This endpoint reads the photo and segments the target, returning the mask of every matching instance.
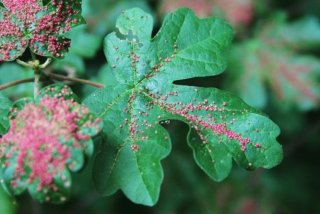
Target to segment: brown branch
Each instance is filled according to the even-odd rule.
[[[28,79],[24,79],[11,82],[5,84],[0,86],[0,90],[3,90],[12,86],[17,85],[23,83],[34,82],[34,78],[26,78]]]
[[[91,81],[77,78],[69,77],[65,76],[52,73],[50,73],[46,74],[46,75],[53,79],[58,80],[65,80],[69,81],[76,82],[89,85],[99,88],[101,88],[105,87],[105,85],[101,84]]]
[[[105,85],[101,84],[87,80],[85,80],[77,78],[68,77],[56,74],[50,73],[46,75],[53,79],[58,80],[65,80],[69,81],[76,82],[93,86],[99,88],[103,88],[104,86]],[[26,78],[28,79],[24,79],[11,82],[5,84],[0,86],[0,90],[3,90],[12,86],[24,83],[30,82],[34,82],[35,78]],[[40,81],[45,81],[42,79],[40,79]]]

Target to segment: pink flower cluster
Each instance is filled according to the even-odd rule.
[[[75,165],[77,165],[78,155],[83,156],[90,137],[96,134],[100,131],[99,120],[94,118],[86,107],[71,100],[66,100],[62,97],[56,98],[46,96],[40,100],[40,104],[30,103],[26,104],[22,110],[11,120],[11,127],[8,133],[3,136],[0,140],[0,156],[2,164],[2,170],[12,167],[14,168],[14,174],[11,180],[11,188],[16,189],[22,185],[37,184],[37,191],[41,190],[43,186],[58,192],[58,188],[54,183],[54,179],[64,170],[68,168],[72,170]],[[80,148],[80,153],[71,152],[76,148]],[[60,179],[64,180],[66,176],[61,176]],[[12,109],[12,111],[17,111],[17,109]]]
[[[36,53],[40,55],[49,55],[56,57],[64,57],[63,53],[67,51],[70,45],[70,40],[62,36],[57,36],[60,34],[68,31],[72,27],[80,24],[83,20],[80,14],[81,12],[81,0],[52,0],[50,5],[42,6],[42,0],[2,0],[3,5],[7,8],[0,7],[0,61],[7,60],[13,60],[22,54],[30,41],[29,47]]]

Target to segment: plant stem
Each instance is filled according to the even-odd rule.
[[[31,56],[33,61],[36,61],[37,60],[35,55],[31,50],[30,48],[30,50]]]
[[[39,66],[34,66],[34,76],[35,74],[34,83],[34,99],[36,99],[36,98],[39,93],[39,87],[40,75],[40,71]],[[37,59],[36,58],[35,54],[31,51],[31,48],[30,50],[31,56],[34,63],[35,63]]]
[[[94,82],[87,80],[85,80],[77,78],[73,78],[60,75],[51,73],[50,73],[46,75],[53,79],[58,80],[65,80],[69,81],[76,82],[93,86],[99,88],[103,88],[105,85]],[[17,85],[22,83],[33,82],[35,81],[35,78],[26,78],[28,79],[24,79],[11,82],[5,84],[0,86],[0,90],[3,90],[12,86]],[[38,81],[42,81],[41,79]]]
[[[106,86],[102,84],[101,84],[91,81],[77,78],[69,77],[64,76],[52,73],[47,73],[49,74],[45,74],[47,75],[53,79],[58,80],[65,80],[69,81],[76,82],[89,85],[99,88],[102,88]]]
[[[26,67],[30,68],[30,64],[27,63],[18,59],[17,58],[16,62],[21,65],[25,67]]]
[[[34,81],[34,98],[36,98],[39,93],[39,88],[40,74],[39,70],[35,70],[34,72],[35,76]]]
[[[22,83],[33,82],[34,82],[34,78],[26,78],[28,79],[24,79],[11,82],[5,84],[0,86],[0,90],[3,90],[12,86],[17,85]]]
[[[50,64],[51,60],[51,58],[47,58],[47,60],[45,61],[46,62],[38,66],[42,69],[45,68]]]
[[[8,83],[1,86],[0,85],[0,90],[2,90],[11,86],[27,82],[33,82],[34,80],[34,99],[39,93],[39,82],[44,80],[45,79],[41,79],[41,69],[42,69],[48,66],[52,59],[48,58],[45,63],[40,65],[38,60],[37,60],[35,55],[30,49],[31,56],[33,61],[31,62],[26,63],[18,59],[17,58],[17,63],[23,66],[30,68],[34,70],[35,77],[33,78],[24,79]],[[64,76],[52,73],[49,73],[43,72],[46,76],[56,80],[64,80],[69,81],[76,82],[93,86],[98,88],[102,88],[106,86],[105,85],[94,82],[87,80],[76,78]]]

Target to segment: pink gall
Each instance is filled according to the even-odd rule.
[[[54,183],[58,176],[65,179],[66,175],[60,174],[69,168],[69,170],[76,171],[81,168],[83,163],[77,163],[78,160],[83,158],[84,153],[88,154],[87,150],[90,143],[92,144],[90,138],[98,133],[101,128],[101,121],[97,118],[91,115],[88,109],[84,106],[70,100],[65,100],[64,97],[56,98],[44,96],[37,105],[32,102],[25,104],[24,108],[12,117],[10,131],[0,139],[0,157],[2,164],[0,171],[5,171],[8,169],[14,169],[10,183],[6,182],[7,188],[14,192],[23,186],[36,186],[36,191],[48,191],[60,192],[59,186]]]

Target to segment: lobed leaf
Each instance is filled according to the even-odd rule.
[[[232,157],[242,167],[250,170],[260,167],[270,168],[278,164],[282,158],[282,149],[275,139],[279,134],[279,128],[261,112],[245,104],[242,100],[231,94],[214,88],[203,88],[175,85],[172,81],[195,77],[220,74],[226,67],[226,62],[222,55],[227,51],[233,37],[233,30],[229,25],[217,18],[199,19],[192,10],[186,8],[180,9],[168,15],[157,35],[151,39],[152,25],[152,17],[139,9],[135,8],[123,12],[118,19],[117,26],[120,32],[126,35],[131,31],[135,38],[131,40],[121,40],[113,33],[109,34],[105,39],[104,49],[110,68],[117,79],[122,84],[106,87],[95,92],[84,101],[90,110],[101,118],[104,123],[103,134],[99,152],[96,157],[93,169],[93,178],[98,192],[104,195],[109,195],[120,189],[134,202],[149,205],[155,204],[158,199],[163,173],[160,161],[169,154],[171,147],[169,135],[161,125],[161,121],[174,120],[179,120],[189,124],[188,144],[193,150],[197,164],[210,176],[219,182],[229,174],[232,164]]]
[[[93,144],[90,137],[95,135],[99,132],[101,124],[98,119],[89,112],[87,108],[76,102],[77,98],[73,93],[68,86],[60,85],[52,85],[42,89],[36,99],[27,98],[19,100],[13,104],[9,116],[11,124],[10,130],[0,140],[1,151],[0,152],[0,160],[1,164],[0,173],[0,177],[2,185],[7,192],[12,195],[18,195],[28,189],[32,197],[42,202],[61,203],[67,200],[70,195],[70,190],[72,181],[70,171],[79,171],[83,166],[86,159],[92,155],[93,151]]]
[[[52,0],[46,5],[44,6],[42,0],[29,0],[25,1],[19,0],[15,1],[7,0],[2,0],[3,8],[0,4],[0,61],[11,61],[22,55],[26,48],[29,47],[35,53],[42,56],[61,58],[63,58],[70,45],[70,40],[63,36],[64,33],[68,31],[73,27],[85,23],[84,19],[81,15],[81,0],[73,0],[69,1],[63,0],[58,1]]]
[[[98,35],[100,38],[104,38],[107,33],[112,31],[115,27],[115,23],[117,19],[119,13],[124,10],[129,9],[133,7],[137,7],[141,8],[146,11],[152,13],[152,10],[147,2],[143,0],[124,0],[120,1],[108,0],[100,1],[102,0],[82,0],[83,5],[82,12],[83,10],[83,15],[90,25],[87,26],[90,33],[91,31],[94,35]]]

